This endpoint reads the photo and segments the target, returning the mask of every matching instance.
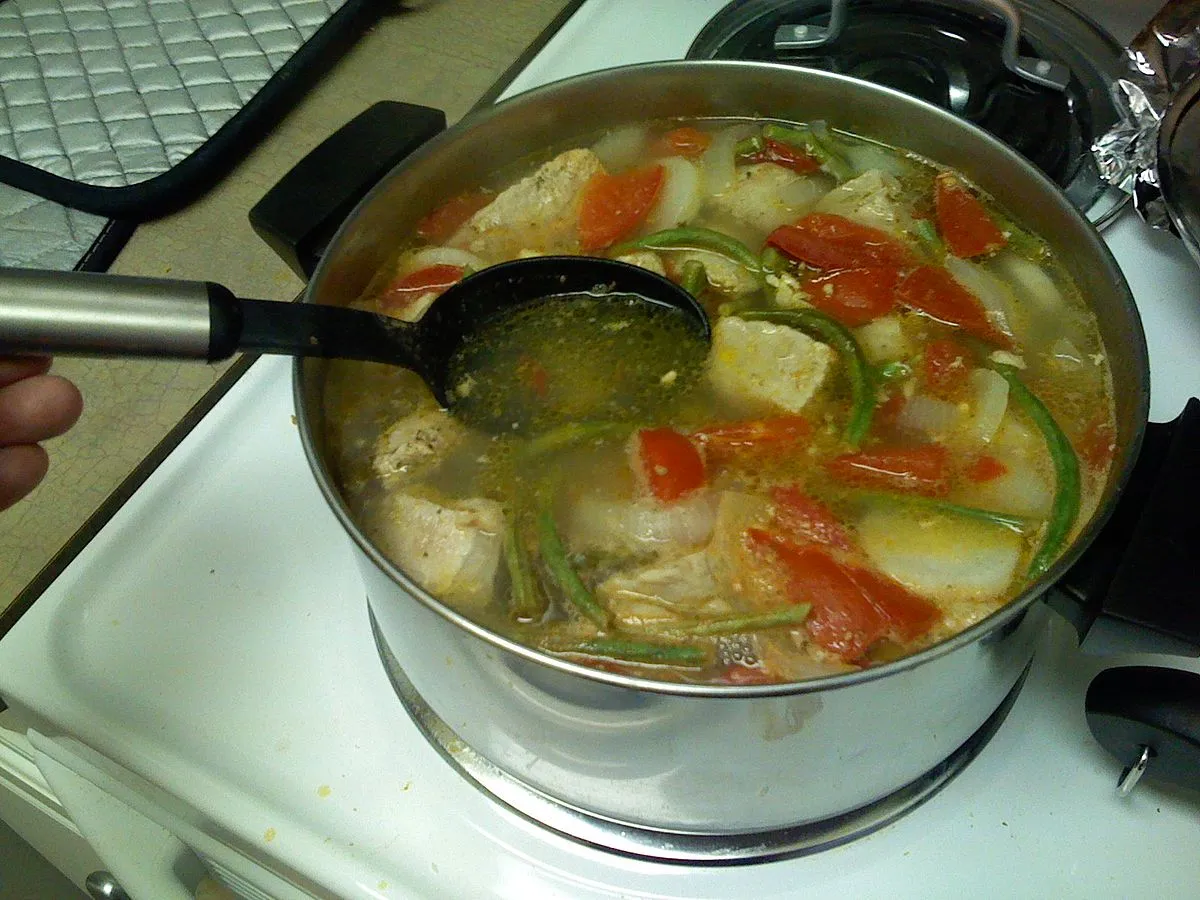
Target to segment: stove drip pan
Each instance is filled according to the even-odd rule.
[[[1054,180],[1095,225],[1104,224],[1122,209],[1128,197],[1101,180],[1090,151],[1094,136],[1106,132],[1117,118],[1108,88],[1121,70],[1123,50],[1106,32],[1077,12],[1052,0],[1014,2],[1023,23],[1018,54],[1065,65],[1072,75],[1064,92],[1041,86],[1009,70],[1001,56],[1005,27],[999,18],[974,10],[974,4],[939,0],[850,0],[841,33],[818,47],[795,47],[777,37],[798,27],[809,32],[831,26],[830,0],[743,0],[726,6],[703,28],[687,53],[691,59],[741,59],[777,62],[840,73],[891,87],[946,109],[979,126],[1013,147]]]
[[[817,852],[854,840],[884,827],[920,805],[944,787],[976,757],[1005,720],[1029,672],[1028,666],[992,715],[952,754],[925,774],[891,794],[856,810],[819,822],[771,831],[714,835],[657,830],[600,817],[558,801],[505,772],[471,748],[421,697],[384,641],[372,615],[372,629],[385,670],[401,702],[422,734],[467,781],[501,804],[529,820],[567,838],[608,851],[653,861],[694,865],[727,865],[760,863]]]

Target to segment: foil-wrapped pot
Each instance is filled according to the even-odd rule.
[[[1171,105],[1189,81],[1200,76],[1200,0],[1170,0],[1126,49],[1127,72],[1115,81],[1111,89],[1119,120],[1110,130],[1095,141],[1092,148],[1100,173],[1105,180],[1132,195],[1138,212],[1153,226],[1175,230],[1162,194],[1158,170],[1160,125]]]

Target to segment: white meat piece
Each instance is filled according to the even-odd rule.
[[[718,586],[710,568],[708,554],[702,550],[681,557],[613,575],[597,586],[597,594],[618,619],[628,623],[668,620],[674,618],[719,615],[729,613],[728,603],[718,597]]]
[[[547,253],[567,253],[578,251],[577,219],[581,191],[592,176],[604,170],[595,153],[588,149],[571,149],[560,154],[537,169],[534,173],[505,189],[489,204],[475,213],[449,241],[451,246],[464,248],[485,259],[494,262],[515,258],[522,249],[535,248]]]
[[[465,499],[446,506],[424,498],[398,492],[388,497],[372,535],[383,552],[398,566],[429,592],[438,597],[480,608],[491,601],[502,548],[504,519],[501,504],[484,498]]]
[[[769,609],[788,601],[776,567],[763,564],[761,554],[747,543],[746,530],[752,527],[762,528],[769,525],[773,507],[764,496],[734,491],[723,491],[720,496],[710,542],[706,549],[711,570],[721,588],[722,595],[740,599],[742,606],[754,609]]]
[[[834,354],[830,347],[814,340],[799,330],[781,325],[729,316],[719,320],[713,329],[713,343],[708,362],[708,376],[714,388],[724,399],[750,413],[779,411],[795,413],[802,410],[822,384],[827,374]]]
[[[902,186],[895,177],[879,170],[871,170],[844,183],[824,195],[814,208],[816,212],[840,215],[857,223],[882,230],[899,237],[906,237],[913,225],[909,208],[904,199]]]
[[[666,270],[661,257],[657,252],[646,250],[632,252],[616,257],[617,261],[623,262],[641,267],[666,278]]]
[[[1001,526],[957,515],[888,505],[869,508],[856,524],[860,545],[872,563],[880,572],[911,590],[936,602],[945,609],[955,602],[997,599],[1004,595],[1013,579],[1023,548],[1022,536]]]
[[[741,265],[719,254],[701,250],[684,250],[673,254],[672,262],[677,272],[681,272],[684,265],[689,261],[695,260],[703,265],[708,284],[719,293],[735,298],[751,294],[758,290],[760,285],[756,276]]]
[[[416,411],[399,419],[383,432],[376,442],[373,454],[373,470],[383,478],[409,477],[429,472],[441,462],[449,452],[459,445],[468,434],[468,428],[440,407]]]
[[[811,210],[825,191],[825,185],[818,179],[798,174],[774,163],[761,163],[738,167],[732,184],[725,190],[711,198],[710,203],[718,211],[763,232],[769,232],[782,225],[793,222]]]
[[[621,499],[595,494],[586,494],[573,504],[567,516],[565,531],[568,543],[573,550],[581,552],[594,551],[611,554],[675,554],[704,544],[711,534],[716,500],[708,491],[698,491],[668,505],[653,499]]]

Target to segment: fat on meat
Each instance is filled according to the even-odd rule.
[[[452,450],[461,444],[468,433],[467,427],[441,408],[418,410],[399,419],[384,431],[376,441],[372,459],[373,469],[380,476],[386,479],[411,477],[429,472]]]
[[[384,553],[419,584],[434,595],[480,609],[492,599],[503,543],[504,514],[499,502],[481,498],[471,498],[444,505],[429,499],[397,491],[386,499],[372,535]]]
[[[870,170],[840,185],[826,194],[816,205],[815,210],[821,213],[837,214],[863,225],[880,229],[902,238],[910,233],[913,226],[909,205],[905,200],[903,187],[896,177],[880,170]]]
[[[651,498],[628,499],[587,493],[573,503],[567,516],[565,532],[569,544],[574,550],[582,552],[596,551],[608,554],[656,555],[660,556],[675,555],[703,544],[708,540],[712,528],[714,513],[714,497],[701,489],[673,503],[665,504]]]
[[[545,253],[569,253],[578,251],[578,233],[577,224],[580,195],[588,180],[604,170],[600,160],[591,149],[577,148],[562,153],[540,166],[534,173],[505,189],[490,203],[475,213],[451,238],[450,245],[463,248],[493,263],[517,257],[522,250],[536,248]]]
[[[801,412],[824,382],[833,358],[833,349],[794,328],[761,321],[748,321],[732,315],[719,320],[713,328],[713,341],[708,360],[707,373],[711,384],[724,400],[748,413]]]

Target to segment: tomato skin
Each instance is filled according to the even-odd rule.
[[[586,253],[600,250],[631,235],[644,221],[652,208],[661,190],[665,175],[663,165],[654,165],[615,175],[599,172],[588,181],[583,190],[578,225],[581,249]]]
[[[711,144],[713,136],[692,126],[682,126],[664,133],[653,145],[651,151],[654,155],[663,156],[681,156],[691,159],[697,158],[705,152]]]
[[[938,444],[927,444],[913,447],[880,447],[841,455],[828,461],[825,466],[828,473],[836,480],[855,487],[919,494],[929,496],[941,496],[949,492],[951,472],[949,453],[946,448]]]
[[[850,327],[859,327],[889,313],[896,307],[895,289],[900,279],[899,269],[893,266],[877,266],[864,268],[846,269],[812,278],[808,284],[809,299],[813,306]]]
[[[792,537],[826,545],[849,552],[853,546],[849,533],[829,508],[822,503],[808,496],[796,485],[772,487],[770,494],[774,507],[773,523]]]
[[[810,156],[801,149],[780,141],[767,138],[764,142],[763,149],[750,156],[747,161],[754,163],[773,163],[800,174],[808,174],[820,170],[820,162]]]
[[[445,264],[438,264],[417,270],[394,280],[384,291],[378,300],[381,312],[392,314],[401,312],[420,297],[432,292],[439,295],[464,277],[466,271],[463,267]]]
[[[1013,345],[1010,337],[1001,331],[988,319],[982,303],[943,268],[926,265],[915,269],[903,278],[897,288],[897,296],[900,303],[919,311],[938,321],[961,328],[966,332],[1003,348],[1011,349]]]
[[[478,211],[491,202],[495,196],[491,191],[479,190],[457,195],[428,214],[417,223],[416,234],[431,243],[440,244],[447,240]]]
[[[996,251],[1007,245],[1007,240],[978,199],[956,178],[948,173],[940,173],[935,180],[935,208],[939,229],[949,251],[958,258],[969,258]]]
[[[961,344],[950,339],[933,340],[926,346],[921,369],[922,379],[927,391],[935,396],[947,399],[957,393],[966,383],[970,368],[970,354]]]
[[[942,614],[940,608],[897,583],[868,569],[847,566],[847,573],[871,601],[884,618],[890,636],[901,642],[911,641],[925,633],[940,620]]]
[[[741,455],[767,453],[777,455],[797,449],[806,444],[812,433],[812,426],[806,418],[798,415],[781,415],[759,419],[719,424],[694,432],[692,436],[704,449],[709,459],[716,462],[726,462]]]
[[[703,486],[706,482],[706,469],[703,457],[688,437],[670,428],[641,429],[634,437],[636,464],[650,491],[655,498],[663,502],[671,502]]]
[[[964,476],[970,481],[976,483],[983,483],[994,480],[1008,473],[1008,467],[998,459],[989,455],[985,454],[980,456],[967,466],[963,471]]]
[[[813,212],[793,224],[779,227],[768,236],[767,243],[789,256],[816,268],[832,270],[886,266],[903,268],[912,264],[912,254],[906,246],[883,230],[861,225],[839,215]]]

